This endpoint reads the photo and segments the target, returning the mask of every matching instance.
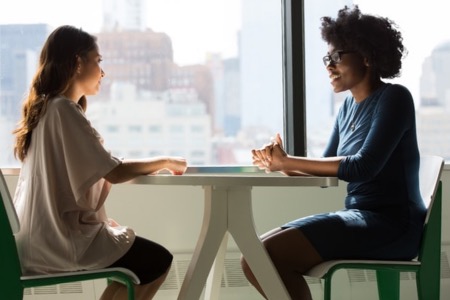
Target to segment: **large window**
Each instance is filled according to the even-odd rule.
[[[18,0],[9,2],[5,9],[0,9],[0,121],[0,166],[18,165],[12,154],[13,137],[11,133],[20,117],[20,105],[36,68],[36,61],[43,43],[50,32],[59,25],[68,24],[80,27],[97,36],[103,60],[102,65],[106,73],[100,94],[89,98],[87,116],[104,138],[105,144],[116,156],[132,158],[159,155],[178,155],[186,157],[190,165],[239,165],[251,163],[250,149],[266,143],[275,132],[283,132],[282,2],[278,0],[106,0],[50,1]]]
[[[284,135],[286,146],[291,154],[320,156],[329,136],[336,113],[346,93],[333,94],[322,60],[328,46],[320,38],[320,17],[333,16],[345,5],[358,4],[363,12],[389,17],[398,24],[409,52],[403,63],[402,77],[390,81],[408,86],[416,102],[419,146],[422,153],[432,153],[450,159],[450,75],[450,34],[445,30],[446,10],[442,1],[428,0],[425,6],[422,2],[378,0],[149,0],[103,0],[54,1],[15,0],[0,10],[0,166],[14,166],[19,164],[12,156],[12,130],[19,119],[20,105],[36,67],[37,56],[47,35],[58,25],[71,24],[84,29],[98,36],[106,74],[100,95],[89,98],[88,116],[104,138],[107,146],[115,155],[123,157],[139,157],[159,155],[180,155],[186,157],[191,165],[245,165],[251,162],[250,149],[261,146],[277,131]]]

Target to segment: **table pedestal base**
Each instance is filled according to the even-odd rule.
[[[179,294],[178,300],[199,300],[206,281],[205,299],[210,300],[218,299],[223,271],[223,263],[227,246],[227,233],[231,234],[268,298],[272,300],[289,300],[290,298],[275,269],[265,249],[255,231],[253,216],[251,194],[251,187],[241,186],[224,187],[210,186],[204,186],[205,196],[205,209],[202,227],[198,241]],[[207,283],[208,273],[210,275]]]

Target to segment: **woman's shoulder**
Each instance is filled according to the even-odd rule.
[[[412,95],[408,88],[400,84],[386,83],[383,87],[381,92],[377,96],[379,104],[385,103],[387,105],[391,105],[396,102],[398,105],[403,105],[407,103],[414,105],[414,103]]]
[[[49,104],[54,107],[65,108],[73,108],[78,106],[80,106],[71,100],[61,95],[57,96],[56,96],[49,101]]]
[[[74,113],[79,114],[77,113],[83,112],[82,108],[76,103],[69,99],[63,96],[54,96],[56,97],[52,98],[48,105],[47,110],[55,112],[56,111],[63,113]]]
[[[380,95],[378,101],[378,110],[383,111],[387,110],[394,111],[402,111],[404,112],[411,111],[412,114],[415,109],[415,106],[413,98],[408,88],[400,84],[395,84],[387,83],[384,90]]]
[[[78,104],[71,100],[63,96],[56,96],[49,101],[44,117],[43,115],[43,120],[48,120],[45,122],[56,123],[60,123],[75,122],[76,120],[80,120],[85,119],[84,113],[82,109]]]
[[[396,94],[394,95],[400,96],[402,95],[409,98],[412,98],[411,94],[409,90],[406,86],[399,84],[395,83],[386,83],[385,93],[392,94]]]

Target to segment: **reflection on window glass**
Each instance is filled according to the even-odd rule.
[[[430,8],[425,15],[423,3],[403,0],[395,1],[381,0],[377,1],[369,0],[346,1],[330,0],[305,0],[305,25],[306,79],[308,156],[320,156],[329,136],[338,109],[346,93],[334,94],[329,83],[327,72],[323,66],[321,58],[327,53],[327,45],[322,41],[319,29],[321,16],[328,16],[336,17],[338,10],[346,5],[358,4],[362,12],[387,17],[395,22],[402,33],[405,46],[408,50],[408,55],[404,58],[401,77],[386,81],[405,85],[411,92],[415,101],[418,140],[421,153],[439,155],[450,161],[450,79],[450,32],[442,29],[442,20],[447,19],[447,12],[444,6],[445,2],[434,0],[428,0],[425,7]],[[419,14],[420,22],[416,21]]]
[[[11,133],[20,116],[20,106],[36,68],[36,61],[43,43],[50,32],[58,26],[65,24],[75,25],[97,36],[103,60],[102,66],[106,74],[99,95],[89,98],[87,116],[105,140],[105,146],[118,156],[137,157],[149,154],[185,156],[190,164],[206,165],[251,164],[250,150],[265,143],[277,132],[282,132],[283,118],[281,0],[133,0],[84,0],[55,2],[48,0],[9,1],[8,10],[0,10],[0,120],[2,125],[0,129],[0,166],[18,166],[12,154],[13,137]]]

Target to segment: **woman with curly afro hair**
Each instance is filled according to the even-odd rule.
[[[405,51],[401,34],[391,20],[381,17],[363,14],[357,6],[345,7],[338,12],[337,18],[322,17],[321,36],[328,45],[328,53],[322,58],[334,92],[350,91],[339,111],[328,143],[321,158],[313,158],[288,155],[283,148],[283,143],[279,134],[268,144],[259,149],[252,150],[254,164],[268,172],[278,171],[290,176],[308,175],[321,176],[335,176],[347,182],[347,193],[341,210],[323,213],[297,219],[265,233],[261,238],[292,299],[311,299],[309,288],[302,275],[312,267],[324,261],[336,259],[363,259],[408,260],[417,256],[426,211],[419,190],[419,153],[416,135],[415,111],[413,99],[407,88],[397,84],[386,83],[381,79],[398,77],[401,67],[401,60]],[[249,281],[264,295],[262,290],[244,258],[242,258],[243,270]]]

